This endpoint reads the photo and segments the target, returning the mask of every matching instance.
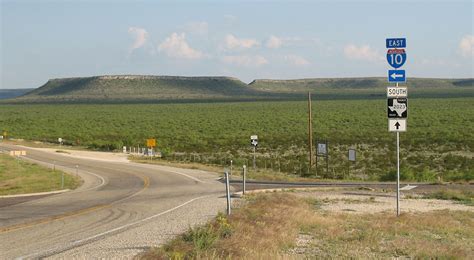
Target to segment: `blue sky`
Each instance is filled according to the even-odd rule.
[[[474,76],[473,60],[474,56],[473,1],[354,1],[136,1],[15,1],[1,0],[1,88],[19,88],[38,87],[51,78],[103,75],[108,74],[128,74],[202,76],[234,76],[246,82],[261,78],[287,79],[295,78],[386,76],[389,67],[385,59],[385,37],[407,37],[407,77],[465,78]]]

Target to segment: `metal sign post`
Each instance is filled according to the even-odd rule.
[[[253,135],[250,137],[251,143],[251,144],[253,147],[253,168],[255,171],[256,167],[256,148],[258,144],[258,137],[257,135]]]
[[[312,166],[313,166],[313,138],[312,119],[312,107],[311,92],[308,92],[308,138],[309,156],[309,160],[308,175],[310,174]]]
[[[399,149],[399,132],[395,133],[397,134],[397,216],[401,215],[400,214],[400,177],[400,166]]]
[[[324,142],[320,141],[317,141],[316,160],[316,167],[317,165],[317,161],[318,157],[324,157],[326,162],[326,175],[328,175],[329,169],[329,161],[328,146],[328,142],[326,139]]]
[[[231,213],[231,203],[230,192],[229,175],[228,171],[225,171],[226,189],[227,208],[227,215],[230,215]]]
[[[394,70],[388,70],[388,83],[396,83],[396,87],[387,87],[387,113],[389,126],[388,129],[391,132],[396,132],[397,158],[397,200],[396,204],[398,217],[400,214],[400,132],[405,132],[407,128],[408,101],[407,96],[408,92],[406,87],[399,87],[399,83],[406,83],[406,75],[405,70],[397,70],[405,64],[407,58],[405,50],[406,46],[406,38],[388,38],[386,41],[386,48],[389,48],[387,52],[387,60],[390,66],[394,68]]]
[[[349,160],[348,169],[348,176],[350,176],[350,175],[351,161],[354,165],[356,161],[356,150],[352,148],[351,147],[348,151],[348,162]]]
[[[253,149],[253,170],[257,169],[256,168],[256,146],[254,146]]]

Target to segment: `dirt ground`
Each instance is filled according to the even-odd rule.
[[[396,194],[391,192],[389,193],[366,191],[354,191],[334,190],[332,191],[318,191],[296,192],[297,196],[316,199],[322,202],[320,206],[322,210],[334,212],[339,212],[359,214],[366,213],[391,212],[396,212]],[[425,199],[420,196],[412,195],[407,196],[401,194],[400,206],[401,212],[423,212],[439,210],[461,210],[474,212],[474,207],[458,203],[454,201],[447,200]]]

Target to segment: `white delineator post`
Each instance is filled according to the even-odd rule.
[[[243,169],[242,176],[243,177],[242,184],[243,188],[242,186],[242,194],[245,195],[246,189],[246,165],[243,165]]]

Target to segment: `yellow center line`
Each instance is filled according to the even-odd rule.
[[[150,184],[149,177],[141,174],[130,173],[139,177],[143,180],[143,186],[141,190],[129,196],[107,204],[102,204],[83,209],[77,210],[54,216],[48,217],[41,219],[33,221],[4,227],[0,227],[0,234],[6,233],[34,226],[68,218],[83,215],[95,211],[111,207],[114,203],[130,198],[142,192],[148,188]]]

